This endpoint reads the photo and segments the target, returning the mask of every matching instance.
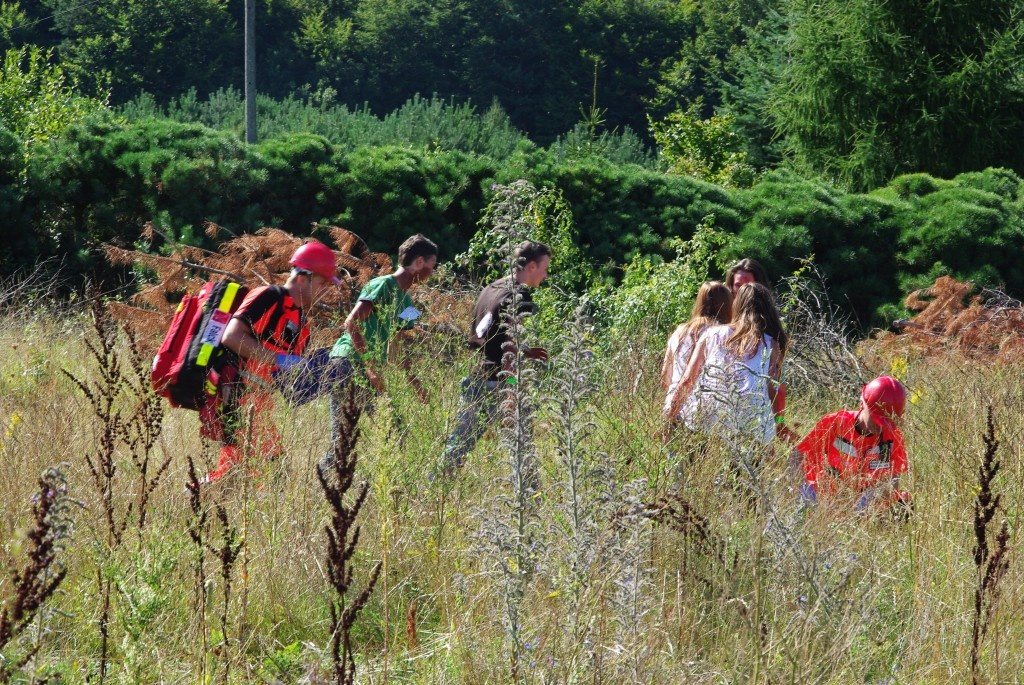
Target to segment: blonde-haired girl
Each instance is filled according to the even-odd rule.
[[[679,325],[669,338],[663,360],[661,371],[661,384],[666,393],[664,409],[668,411],[696,344],[703,332],[711,326],[729,323],[732,316],[732,293],[724,283],[717,281],[707,281],[700,287],[688,321]]]
[[[782,363],[788,343],[772,294],[764,285],[749,282],[739,288],[733,302],[730,324],[710,327],[699,338],[683,376],[666,411],[666,418],[673,421],[677,414],[688,429],[701,432],[726,432],[739,437],[748,437],[763,444],[769,443],[776,436],[776,414],[781,417],[784,406],[773,409]]]

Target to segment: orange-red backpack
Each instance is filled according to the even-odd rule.
[[[158,394],[167,398],[174,407],[199,410],[216,394],[223,369],[232,363],[231,355],[226,355],[220,344],[224,331],[233,314],[248,292],[248,288],[230,280],[208,281],[196,295],[187,295],[183,298],[154,360],[151,375],[152,386]]]

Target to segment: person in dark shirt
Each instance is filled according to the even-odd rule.
[[[517,350],[515,341],[509,334],[511,318],[536,313],[536,306],[532,300],[529,289],[537,287],[547,277],[551,256],[551,249],[543,243],[527,241],[516,247],[513,257],[514,272],[488,285],[477,298],[468,344],[479,353],[477,365],[470,375],[462,379],[460,405],[455,428],[449,438],[442,459],[441,468],[448,475],[461,465],[494,417],[497,406],[497,390],[501,382],[516,382],[510,375],[512,361]],[[521,350],[526,358],[547,361],[549,353],[542,347],[529,347]]]

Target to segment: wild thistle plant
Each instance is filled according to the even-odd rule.
[[[143,361],[133,333],[129,327],[122,329],[128,341],[127,361],[119,348],[119,329],[95,292],[90,301],[94,338],[85,341],[99,378],[96,382],[80,379],[65,369],[64,374],[76,385],[86,398],[98,423],[98,443],[94,451],[86,453],[85,458],[106,527],[103,551],[105,558],[97,570],[97,581],[101,602],[99,625],[101,637],[99,683],[104,682],[109,654],[109,634],[114,578],[102,570],[122,542],[129,523],[134,520],[136,532],[141,536],[146,522],[147,503],[170,464],[169,454],[150,474],[150,454],[162,429],[163,405],[149,386],[149,364]],[[137,471],[137,482],[132,495],[124,497],[119,482],[117,456],[126,450]]]
[[[1001,494],[993,492],[993,482],[1001,467],[1000,461],[996,457],[999,443],[995,436],[993,408],[989,406],[987,414],[987,428],[983,440],[985,447],[983,458],[978,472],[979,484],[974,510],[974,528],[975,538],[974,559],[977,575],[977,584],[975,592],[974,614],[970,668],[974,685],[980,682],[980,665],[982,644],[987,636],[1001,592],[1000,582],[1007,572],[1009,565],[1008,549],[1009,539],[1008,525],[1005,519],[1000,523],[994,542],[991,538],[994,518],[1000,506]]]
[[[359,435],[357,425],[361,411],[355,395],[356,385],[349,383],[342,409],[342,419],[338,438],[333,446],[334,456],[330,471],[317,469],[317,477],[331,510],[331,520],[325,530],[328,544],[326,559],[328,581],[335,594],[330,602],[331,630],[331,652],[336,685],[352,685],[355,681],[355,654],[351,640],[351,632],[359,613],[366,604],[379,578],[381,563],[377,563],[372,570],[366,585],[354,599],[349,599],[348,594],[353,582],[353,568],[350,562],[359,542],[360,528],[355,522],[368,493],[369,485],[364,481],[356,488],[354,497],[348,497],[355,480],[358,457],[355,448]]]
[[[616,488],[614,466],[605,453],[595,450],[592,443],[596,428],[592,397],[597,390],[597,361],[591,349],[594,328],[580,306],[573,319],[567,323],[563,350],[554,358],[553,371],[547,381],[547,395],[544,401],[553,419],[551,432],[560,468],[552,485],[550,499],[556,510],[549,537],[560,542],[552,552],[561,556],[565,574],[563,582],[569,598],[568,614],[572,617],[571,641],[579,645],[589,622],[581,601],[589,584],[600,545],[601,524],[608,520],[615,505],[612,494]]]
[[[521,317],[513,317],[508,326],[508,334],[515,347],[505,355],[506,370],[499,375],[499,417],[501,441],[507,456],[507,490],[494,498],[491,507],[474,511],[473,516],[482,524],[477,538],[482,541],[482,553],[496,568],[500,578],[503,607],[502,617],[509,644],[510,675],[513,682],[522,682],[525,677],[523,665],[529,662],[526,653],[530,644],[523,606],[529,584],[543,555],[545,542],[539,514],[540,479],[538,457],[533,436],[533,423],[537,403],[533,396],[536,386],[536,371],[527,364],[520,344],[524,339]]]
[[[610,644],[604,645],[613,656],[614,682],[644,683],[651,681],[651,661],[655,655],[647,618],[655,608],[656,587],[654,580],[655,571],[650,555],[653,531],[647,505],[643,502],[647,487],[647,482],[638,479],[625,485],[621,496],[622,504],[613,517],[613,537],[607,552],[610,574],[614,588],[609,598],[615,630]]]
[[[507,489],[492,500],[491,506],[473,512],[481,527],[477,535],[484,558],[491,562],[499,579],[503,604],[502,618],[508,640],[511,677],[516,683],[525,678],[526,651],[534,646],[527,636],[530,630],[522,611],[528,587],[546,547],[539,516],[540,469],[533,433],[533,421],[537,410],[536,391],[536,371],[526,363],[525,294],[514,275],[525,265],[517,263],[516,248],[526,240],[550,242],[549,235],[563,242],[571,228],[571,220],[560,198],[551,203],[551,191],[535,189],[528,181],[520,180],[506,186],[493,185],[494,196],[481,223],[484,228],[473,238],[468,255],[487,267],[488,276],[507,277],[508,295],[502,304],[503,330],[507,342],[496,388],[500,437],[508,464]],[[564,249],[559,241],[554,247],[553,259],[564,258],[574,249],[570,240]]]
[[[73,509],[83,505],[69,497],[67,482],[60,466],[47,469],[39,478],[37,494],[33,498],[33,524],[27,535],[29,547],[24,567],[9,569],[14,596],[0,604],[0,682],[8,682],[15,671],[23,667],[40,649],[41,645],[38,641],[17,658],[4,657],[3,650],[36,618],[64,580],[67,570],[63,556],[65,547],[70,540],[74,529]]]

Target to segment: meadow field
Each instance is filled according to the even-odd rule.
[[[489,432],[453,479],[433,475],[455,414],[459,380],[471,361],[455,332],[435,332],[420,342],[415,355],[431,401],[418,404],[397,370],[388,370],[390,392],[360,424],[353,452],[355,481],[340,503],[351,514],[360,482],[368,485],[355,522],[360,531],[350,558],[329,550],[327,530],[352,536],[326,497],[314,467],[330,446],[326,400],[275,409],[287,446],[283,458],[269,465],[258,458],[195,497],[185,484],[214,465],[217,449],[199,438],[196,413],[171,409],[147,389],[149,355],[134,351],[121,326],[96,327],[86,308],[57,310],[10,306],[0,322],[0,454],[0,548],[7,571],[0,580],[0,674],[17,683],[389,683],[1012,683],[1024,680],[1024,588],[1016,523],[1024,501],[1024,366],[948,355],[925,356],[898,347],[874,348],[838,369],[792,376],[788,423],[800,433],[826,412],[855,406],[860,383],[879,373],[897,372],[914,394],[904,422],[914,506],[907,520],[854,514],[851,501],[807,508],[801,504],[784,444],[765,455],[687,435],[663,443],[658,372],[663,340],[655,334],[614,341],[567,321],[550,366],[523,370],[504,429]],[[354,653],[355,676],[334,657],[336,619],[353,604],[379,567],[374,588],[344,630]]]

